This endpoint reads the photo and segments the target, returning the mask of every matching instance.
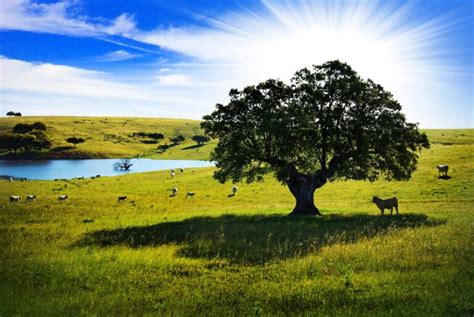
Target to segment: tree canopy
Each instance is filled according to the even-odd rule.
[[[192,138],[193,142],[194,140],[198,145],[202,145],[200,144],[206,143],[210,141],[210,138],[208,136],[202,135],[194,135]]]
[[[85,143],[85,139],[78,137],[71,137],[65,140],[68,141],[66,142],[73,144],[76,148],[77,144]]]
[[[22,114],[18,112],[10,111],[9,110],[6,114],[6,116],[22,116]]]
[[[230,93],[230,101],[227,105],[217,104],[215,112],[203,117],[202,127],[209,136],[220,140],[211,157],[216,162],[218,169],[213,176],[221,182],[245,180],[251,182],[264,179],[262,175],[273,172],[277,179],[288,186],[296,200],[295,214],[320,214],[314,203],[314,191],[331,179],[375,180],[381,177],[391,180],[408,180],[417,165],[417,151],[429,146],[427,135],[418,131],[417,124],[407,122],[400,105],[387,90],[370,80],[363,79],[348,65],[338,61],[333,61],[296,72],[289,85],[281,81],[271,79],[257,85],[246,87],[242,90],[232,89]]]

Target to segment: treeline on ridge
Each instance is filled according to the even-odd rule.
[[[6,149],[10,153],[21,151],[28,152],[28,151],[37,150],[49,149],[53,144],[45,132],[47,128],[45,124],[41,122],[36,122],[32,124],[18,123],[12,128],[12,132],[0,135],[0,148]]]

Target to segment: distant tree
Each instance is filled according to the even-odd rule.
[[[185,137],[181,135],[179,135],[179,136],[171,138],[170,140],[173,144],[174,145],[178,145],[185,141]]]
[[[164,139],[165,136],[161,133],[149,133],[148,136],[149,137],[152,139],[158,140],[163,139]]]
[[[13,115],[19,117],[22,116],[22,114],[18,112]]]
[[[130,159],[126,158],[124,159],[122,159],[115,163],[114,162],[114,167],[115,169],[119,169],[123,170],[128,171],[133,164]]]
[[[14,134],[15,133],[23,134],[26,133],[31,132],[33,129],[32,125],[24,123],[19,123],[15,125],[12,130]]]
[[[11,134],[4,134],[0,135],[0,148],[6,149],[10,153],[16,152],[15,153],[23,147],[23,141],[24,139],[22,134],[15,134],[9,133]]]
[[[210,141],[210,138],[208,136],[200,135],[194,135],[192,138],[192,140],[196,142],[199,146],[200,145],[202,144]]]
[[[78,145],[76,144],[80,144],[85,142],[85,139],[77,137],[71,137],[65,140],[68,141],[66,142],[73,144],[75,148]]]
[[[32,148],[36,150],[40,150],[47,149],[51,148],[52,144],[51,140],[48,137],[44,132],[40,130],[36,130],[31,133],[34,137]]]
[[[216,110],[203,118],[202,127],[207,134],[219,141],[210,158],[217,163],[218,169],[213,176],[221,182],[229,180],[239,181],[245,178],[248,182],[262,180],[264,174],[273,172],[277,179],[287,186],[297,202],[292,214],[315,215],[320,213],[314,204],[314,192],[329,180],[338,179],[374,180],[381,177],[391,180],[408,180],[417,165],[418,151],[430,146],[426,135],[419,132],[416,124],[406,122],[399,103],[381,86],[370,80],[362,80],[349,65],[335,60],[319,66],[298,71],[293,78],[291,87],[278,80],[268,80],[256,86],[249,86],[240,91],[235,89],[230,90],[230,102],[226,105],[218,104]]]
[[[158,153],[163,153],[171,147],[167,144],[162,144],[164,145],[159,145],[157,148]]]
[[[6,114],[6,116],[15,116],[16,113],[12,111],[8,111]]]
[[[32,124],[23,123],[19,123],[14,126],[12,130],[13,132],[14,133],[22,133],[20,134],[28,133],[35,130],[46,131],[46,129],[47,129],[45,124],[41,122],[36,122]]]
[[[44,123],[40,122],[36,122],[31,125],[31,126],[33,130],[35,130],[46,131],[47,129],[46,125]]]

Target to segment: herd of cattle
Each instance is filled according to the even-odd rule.
[[[382,199],[376,196],[372,197],[372,201],[380,210],[383,216],[385,209],[390,209],[390,214],[392,214],[394,207],[397,215],[399,211],[398,208],[398,201],[397,197],[393,197],[388,199]],[[449,166],[447,165],[437,165],[437,169],[440,177],[447,177]],[[15,203],[21,201],[21,196],[17,195],[13,195],[9,198],[10,203]],[[178,194],[178,187],[174,187],[171,189],[171,193],[170,197],[176,197]],[[26,202],[32,202],[36,199],[37,195],[26,195]],[[126,196],[118,196],[117,203],[124,202],[129,198]],[[58,201],[64,201],[68,199],[68,195],[58,195]],[[238,187],[234,185],[231,190],[232,190],[232,194],[229,196],[236,196],[238,189]],[[195,192],[187,191],[186,194],[186,198],[193,197],[195,196]],[[170,177],[172,178],[176,175],[174,169],[170,169]],[[185,169],[179,168],[180,172],[183,173]],[[26,181],[26,178],[21,178],[20,181]],[[13,178],[9,178],[9,182],[13,182]],[[80,177],[76,179],[84,179],[84,177]],[[98,175],[92,178],[101,177]]]

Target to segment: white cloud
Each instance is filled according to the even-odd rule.
[[[200,68],[200,73],[220,83],[227,82],[230,88],[253,84],[268,78],[280,78],[286,81],[299,69],[331,60],[338,59],[348,63],[363,77],[372,79],[386,88],[400,101],[410,121],[420,122],[422,126],[446,126],[446,122],[456,127],[456,118],[464,121],[458,126],[471,126],[469,109],[473,102],[465,92],[460,99],[459,83],[470,82],[472,87],[472,71],[453,67],[452,53],[455,48],[446,46],[445,41],[453,25],[449,15],[426,19],[419,4],[409,2],[399,7],[390,2],[364,1],[269,1],[263,0],[261,9],[238,11],[208,20],[209,27],[186,27],[159,28],[151,32],[141,32],[134,35],[135,40],[156,45],[195,59],[195,63],[191,65],[175,65],[180,69],[185,69],[190,72]],[[444,111],[447,99],[458,103],[449,114]]]
[[[46,33],[75,36],[96,36],[110,35],[131,36],[136,30],[136,25],[132,16],[127,14],[122,14],[112,20],[101,19],[102,23],[94,22],[84,16],[77,14],[77,1],[67,0],[54,3],[38,3],[28,0],[2,0],[0,7],[0,30],[17,30],[42,33]]]
[[[191,77],[186,75],[180,74],[172,74],[168,75],[158,75],[157,78],[159,83],[166,86],[186,86],[191,84]]]
[[[176,117],[187,113],[197,118],[210,111],[215,103],[227,101],[226,94],[231,87],[240,88],[272,77],[287,80],[300,68],[336,59],[347,62],[364,77],[371,78],[392,92],[401,103],[410,121],[419,121],[424,127],[449,126],[472,126],[472,93],[459,88],[459,83],[472,83],[472,69],[459,70],[452,67],[453,61],[448,59],[456,48],[446,46],[444,40],[453,26],[446,17],[424,19],[422,7],[411,1],[397,8],[394,2],[372,1],[342,1],[318,0],[272,1],[262,0],[260,8],[249,8],[207,20],[208,26],[160,27],[150,33],[138,30],[133,16],[125,13],[112,20],[87,18],[74,11],[76,2],[67,0],[51,4],[37,4],[29,0],[2,0],[0,14],[0,29],[12,29],[77,36],[91,36],[118,43],[111,35],[157,46],[184,56],[187,62],[167,63],[158,66],[155,73],[132,85],[110,79],[106,74],[58,65],[25,63],[20,61],[3,60],[11,69],[0,69],[3,79],[0,90],[21,91],[25,99],[28,93],[57,96],[59,92],[90,102],[87,98],[112,99],[126,107],[125,101],[135,105],[141,102],[140,111],[155,113],[176,107]],[[108,54],[109,60],[118,60],[130,57],[125,49]],[[446,102],[453,107],[446,113]]]
[[[109,62],[113,62],[127,60],[137,58],[143,55],[139,54],[134,54],[124,50],[117,50],[112,52],[111,52],[101,56],[97,57],[97,60],[102,61]]]
[[[145,76],[139,81],[131,82],[126,78],[117,78],[105,73],[67,66],[44,63],[33,63],[5,58],[0,56],[0,105],[5,113],[6,108],[21,112],[25,115],[55,114],[68,115],[84,114],[91,115],[119,115],[140,116],[147,115],[201,119],[203,109],[210,111],[214,104],[212,91],[213,85],[205,89],[190,87],[184,90],[172,86],[177,84],[156,82],[156,75]]]

